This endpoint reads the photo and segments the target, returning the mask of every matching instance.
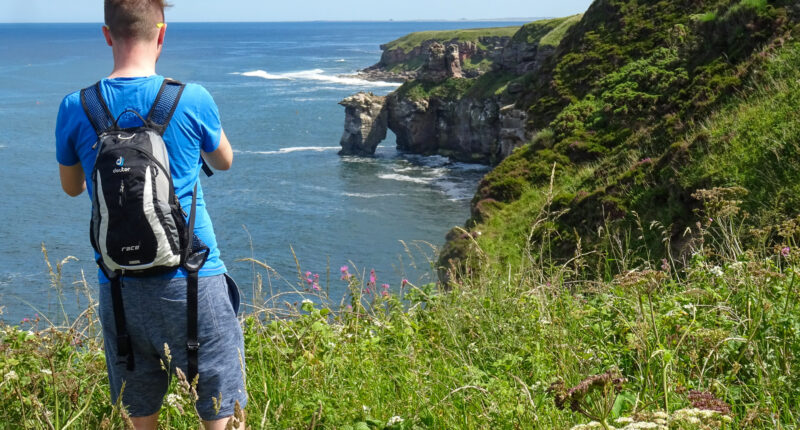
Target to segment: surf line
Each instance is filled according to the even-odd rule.
[[[352,86],[392,87],[399,87],[402,83],[378,81],[370,81],[353,77],[341,75],[327,75],[323,69],[315,69],[300,71],[273,74],[261,69],[257,70],[240,73],[236,72],[232,74],[248,77],[254,77],[269,80],[308,80]]]

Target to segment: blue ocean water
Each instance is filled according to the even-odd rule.
[[[379,61],[379,45],[414,31],[509,25],[520,23],[423,22],[315,23],[258,23],[170,24],[158,71],[165,76],[203,84],[217,100],[225,130],[235,149],[234,168],[202,181],[224,261],[250,301],[256,272],[243,258],[255,258],[276,270],[269,276],[261,269],[267,296],[270,280],[273,293],[295,288],[298,269],[320,274],[324,282],[330,267],[329,293],[337,302],[346,292],[337,272],[342,265],[377,271],[378,281],[397,288],[404,277],[420,283],[433,280],[426,259],[435,257],[430,245],[442,245],[446,231],[468,218],[469,201],[486,167],[397,153],[392,134],[379,148],[374,158],[340,157],[336,154],[343,129],[344,109],[336,103],[354,92],[365,90],[385,95],[397,86],[341,77]],[[0,24],[0,216],[3,222],[0,232],[0,318],[13,323],[36,314],[57,318],[63,311],[74,317],[87,305],[74,290],[83,273],[91,286],[97,284],[88,235],[89,197],[68,198],[60,189],[52,134],[61,97],[106,76],[112,69],[111,54],[102,37],[99,24]],[[62,284],[65,298],[59,302],[40,249],[44,242],[53,264],[70,255],[78,259],[64,265]]]

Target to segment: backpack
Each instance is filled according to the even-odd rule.
[[[98,137],[93,149],[98,149],[91,179],[93,185],[90,239],[93,247],[99,256],[97,263],[110,281],[117,337],[118,354],[126,362],[128,370],[134,370],[134,357],[125,322],[121,290],[125,276],[144,277],[167,273],[182,267],[187,273],[187,351],[189,359],[187,376],[191,382],[197,373],[197,301],[198,273],[208,257],[209,249],[194,233],[197,187],[195,182],[190,213],[186,215],[177,197],[171,175],[168,152],[163,137],[186,85],[173,80],[165,79],[146,119],[133,109],[127,109],[114,120],[102,96],[99,83],[82,90],[80,96],[82,105]],[[125,113],[133,113],[141,120],[142,126],[121,129],[117,124]],[[203,170],[209,177],[212,173],[203,160]]]

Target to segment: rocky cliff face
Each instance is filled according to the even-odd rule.
[[[387,136],[387,123],[388,113],[385,107],[386,97],[373,95],[375,94],[362,92],[342,100],[339,104],[345,107],[346,114],[345,129],[340,143],[342,148],[338,155],[356,155],[365,156],[372,155],[379,144]]]
[[[342,139],[342,154],[370,155],[385,136],[387,127],[397,135],[397,148],[405,152],[428,155],[439,154],[459,161],[490,164],[498,163],[530,138],[530,132],[526,129],[527,115],[525,111],[514,107],[513,99],[520,90],[520,85],[512,82],[503,94],[484,96],[439,97],[433,96],[418,98],[404,95],[399,91],[391,94],[384,100],[360,94],[344,100],[341,104],[346,107],[345,133]],[[417,80],[435,85],[454,79],[465,79],[461,61],[463,56],[460,44],[444,45],[432,42],[429,47],[425,63],[416,74]],[[540,64],[553,52],[553,48],[541,49],[537,46],[523,43],[512,43],[496,52],[498,61],[494,66],[495,72],[518,75],[536,71]]]
[[[503,47],[511,41],[511,37],[503,36],[480,37],[478,42],[470,41],[452,40],[445,42],[434,40],[426,40],[408,51],[398,48],[393,49],[385,45],[380,45],[383,52],[381,59],[378,63],[359,72],[360,77],[370,80],[393,81],[405,82],[418,78],[422,72],[422,67],[426,62],[432,47],[443,46],[454,46],[459,63],[464,64],[468,59],[477,64],[485,59],[492,63],[499,60],[503,53]],[[472,68],[463,71],[464,77],[475,78],[488,71],[488,69]]]

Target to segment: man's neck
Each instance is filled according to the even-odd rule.
[[[135,43],[130,44],[118,44],[113,47],[114,65],[114,69],[108,78],[135,77],[144,77],[156,74],[156,63],[159,54],[158,49],[149,44]]]

